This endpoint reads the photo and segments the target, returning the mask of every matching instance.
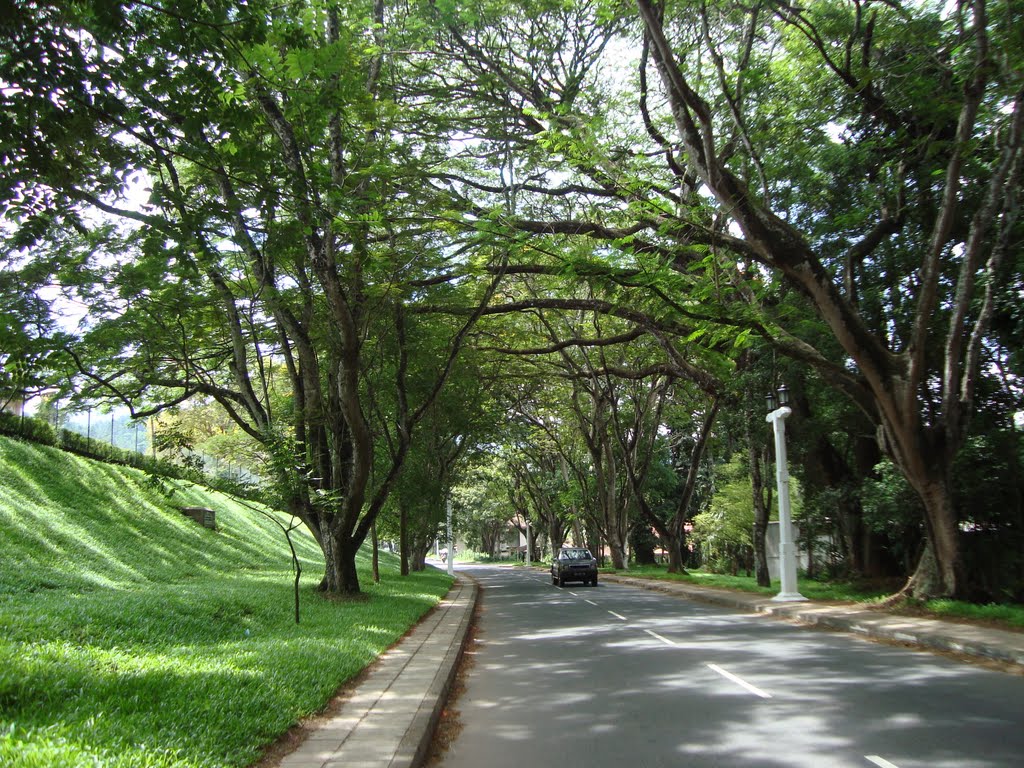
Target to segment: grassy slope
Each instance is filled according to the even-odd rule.
[[[179,483],[170,499],[139,471],[91,462],[53,449],[0,439],[0,765],[22,768],[41,766],[242,766],[257,758],[260,749],[304,715],[319,709],[336,689],[390,645],[445,592],[450,580],[439,571],[402,579],[394,562],[382,555],[382,583],[373,586],[364,561],[360,578],[370,599],[343,603],[326,602],[314,590],[322,571],[319,549],[306,534],[294,534],[303,563],[302,624],[294,625],[290,555],[281,531],[263,516],[219,494]],[[219,531],[205,530],[177,511],[186,504],[216,509]]]

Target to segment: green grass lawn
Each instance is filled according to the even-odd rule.
[[[302,717],[323,707],[333,692],[392,644],[447,591],[451,579],[436,569],[402,579],[394,558],[381,554],[381,584],[372,584],[368,559],[361,562],[361,582],[367,599],[335,602],[324,599],[314,590],[323,570],[318,548],[308,535],[295,535],[303,563],[302,624],[294,624],[291,559],[282,532],[267,519],[224,496],[182,484],[169,499],[138,471],[95,463],[54,450],[0,438],[0,522],[4,552],[0,562],[0,763],[4,768],[246,766],[258,758],[262,749]],[[185,505],[215,508],[219,531],[205,530],[178,512]]]

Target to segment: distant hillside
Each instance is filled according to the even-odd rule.
[[[290,570],[290,554],[282,531],[264,516],[221,494],[180,481],[162,481],[163,490],[174,489],[170,497],[142,471],[96,462],[55,449],[0,437],[0,540],[4,552],[0,560],[0,594],[58,588],[82,591],[115,585],[130,588],[132,584],[184,582],[210,574]],[[304,527],[292,533],[306,574],[322,570],[322,554]],[[218,531],[207,530],[180,513],[181,506],[198,506],[215,509]],[[277,516],[287,524],[286,515]]]

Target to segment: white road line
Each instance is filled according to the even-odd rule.
[[[676,644],[671,640],[657,633],[650,630],[643,630],[648,634],[666,644],[674,647]]]
[[[598,604],[588,599],[585,599],[585,603],[586,602],[591,605],[596,607]]]
[[[899,768],[895,764],[877,755],[869,755],[864,758],[880,768]]]
[[[752,693],[762,698],[773,698],[770,694],[745,681],[739,677],[718,666],[710,663],[706,665],[715,672],[728,679]]]
[[[613,611],[609,610],[608,613],[622,621],[627,621],[629,620],[625,617]]]
[[[569,593],[570,595],[578,597],[579,595],[576,593],[572,591],[569,591]]]

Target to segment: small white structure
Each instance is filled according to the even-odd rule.
[[[780,581],[780,525],[778,521],[769,521],[765,536],[765,550],[769,576],[772,581]],[[800,528],[798,524],[791,523],[797,569],[805,571],[809,564],[808,554],[800,537]]]

